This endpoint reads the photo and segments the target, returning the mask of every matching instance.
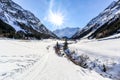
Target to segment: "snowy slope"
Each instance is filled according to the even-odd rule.
[[[79,41],[75,44],[70,45],[71,49],[75,49],[73,48],[77,49],[78,48],[80,50],[85,51],[91,55],[93,56],[98,55],[98,57],[103,56],[109,57],[113,57],[117,58],[118,57],[119,59],[120,55],[119,52],[120,54],[120,39],[119,38],[117,39],[107,39],[109,40],[105,39],[107,40],[102,39],[96,40],[84,40],[84,39],[80,41]]]
[[[0,20],[1,20],[6,23],[8,24],[15,29],[16,32],[15,33],[17,32],[24,36],[35,37],[37,36],[38,38],[38,34],[41,38],[46,38],[45,36],[50,37],[57,37],[43,25],[37,17],[35,17],[35,15],[29,11],[23,9],[22,7],[15,3],[11,0],[0,0]],[[43,34],[44,36],[42,36]]]
[[[110,79],[102,77],[101,75],[94,71],[87,70],[75,65],[70,61],[63,57],[58,57],[55,53],[53,49],[53,47],[56,43],[56,40],[46,40],[36,41],[18,40],[5,40],[1,39],[0,42],[1,46],[0,44],[0,79],[3,80],[110,80]],[[49,49],[45,48],[48,47],[49,47]],[[61,42],[60,40],[59,42]]]
[[[52,32],[55,34],[59,37],[61,38],[64,37],[71,38],[79,29],[80,28],[75,28],[65,27],[67,28],[59,29],[58,29]]]
[[[112,36],[112,38],[111,37],[106,38],[97,40],[84,40],[84,39],[80,41],[77,42],[77,43],[69,45],[71,51],[75,51],[75,52],[78,56],[80,55],[84,55],[90,58],[84,63],[86,63],[88,67],[87,66],[88,71],[89,69],[95,71],[105,77],[110,78],[113,80],[119,80],[120,78],[120,38],[114,38],[113,37],[120,36],[118,35],[114,36]],[[103,71],[104,67],[107,70]]]
[[[107,34],[110,34],[108,35],[107,36],[108,36],[115,33],[117,33],[117,29],[118,31],[120,28],[120,27],[117,27],[115,31],[114,29],[113,33],[111,29],[111,31],[107,31],[105,30],[109,29],[110,25],[111,26],[113,27],[111,28],[116,27],[117,24],[120,24],[118,23],[117,22],[115,26],[114,23],[118,21],[119,22],[118,19],[119,21],[120,13],[120,1],[118,0],[119,1],[114,1],[102,12],[96,17],[91,20],[84,28],[73,35],[72,38],[76,39],[81,38],[95,38],[97,34],[95,33],[102,33],[103,30],[105,32],[109,32]],[[101,32],[99,32],[100,30]],[[106,33],[105,35],[106,37]]]

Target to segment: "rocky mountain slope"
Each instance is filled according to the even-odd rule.
[[[56,35],[54,34],[46,28],[34,14],[29,11],[23,9],[22,7],[15,3],[11,0],[0,0],[0,36],[2,37],[17,38],[23,38],[21,39],[30,38],[34,38],[38,39],[45,38],[56,38]]]
[[[52,32],[55,34],[59,37],[61,38],[64,37],[71,38],[79,29],[80,28],[75,28],[65,27],[67,28],[59,29],[58,29]]]
[[[107,8],[96,17],[91,20],[84,28],[76,33],[72,36],[73,39],[88,38],[90,39],[95,38],[100,38],[107,37],[111,35],[116,34],[120,32],[120,25],[119,27],[120,21],[120,0],[116,1],[115,1],[110,4]]]

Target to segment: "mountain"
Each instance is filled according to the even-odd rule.
[[[114,34],[120,33],[120,24],[119,26],[120,22],[120,0],[116,1],[114,1],[102,12],[96,17],[91,20],[82,30],[80,30],[71,37],[74,39],[87,38],[91,39],[96,38],[100,38],[107,37]]]
[[[2,37],[17,38],[23,39],[28,38],[34,38],[38,39],[45,38],[56,38],[56,35],[54,34],[46,28],[34,14],[29,11],[23,9],[22,7],[15,3],[11,0],[0,0],[0,36]]]
[[[79,29],[80,28],[75,28],[65,27],[67,28],[59,29],[58,29],[52,32],[55,34],[59,37],[61,38],[64,37],[71,38],[73,34],[75,34]]]

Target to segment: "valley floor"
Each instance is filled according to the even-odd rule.
[[[71,61],[64,57],[59,57],[56,55],[53,47],[54,47],[57,41],[58,40],[47,40],[35,41],[19,40],[15,40],[1,39],[0,42],[0,80],[111,80],[111,79],[101,76],[99,73],[94,70],[85,69],[74,64]],[[113,61],[115,61],[119,62],[120,54],[120,39],[115,39],[117,40],[101,41],[89,41],[87,40],[79,41],[76,43],[69,45],[70,49],[73,50],[77,51],[77,53],[81,54],[85,54],[90,56],[92,58],[103,58],[103,60],[107,59],[108,58],[113,59]],[[61,42],[63,41],[59,41],[57,42]]]

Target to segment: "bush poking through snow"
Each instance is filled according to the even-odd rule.
[[[79,56],[80,58],[80,64],[79,65],[84,68],[85,68],[89,67],[87,65],[87,60],[90,58],[86,55],[83,54]]]
[[[83,55],[78,55],[75,51],[71,52],[70,51],[68,48],[67,50],[65,50],[66,55],[68,58],[70,60],[75,64],[80,66],[84,68],[85,68],[89,67],[87,65],[87,60],[90,58],[86,55],[82,54]]]

